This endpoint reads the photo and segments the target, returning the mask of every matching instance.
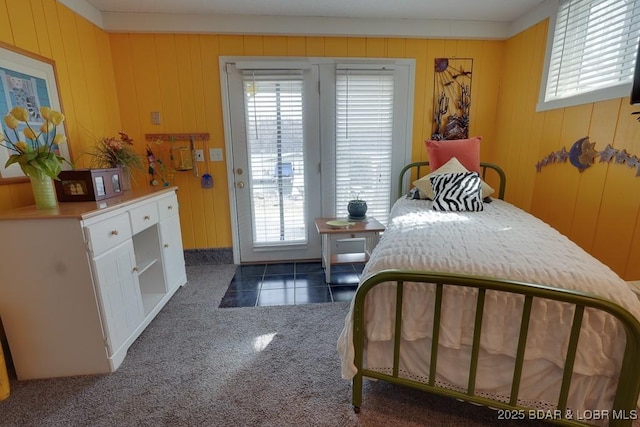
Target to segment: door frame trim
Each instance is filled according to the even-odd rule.
[[[241,59],[247,59],[244,57],[229,57],[219,56],[219,69],[221,84],[221,91],[223,122],[223,128],[225,144],[227,178],[228,186],[227,191],[229,199],[233,257],[233,261],[236,265],[240,264],[240,257],[239,236],[237,216],[237,202],[235,194],[235,178],[233,156],[233,143],[231,135],[231,119],[228,113],[230,102],[229,88],[226,67],[227,63],[236,62]]]

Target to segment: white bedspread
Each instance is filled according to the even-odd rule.
[[[483,212],[437,212],[430,209],[430,201],[402,199],[397,201],[392,209],[390,222],[363,273],[363,280],[378,271],[392,268],[469,274],[504,278],[589,292],[609,299],[624,307],[640,320],[640,302],[624,281],[611,270],[551,227],[516,207],[498,199],[486,205]],[[579,344],[579,350],[574,371],[585,376],[598,375],[616,378],[626,338],[619,322],[606,313],[586,309]],[[565,303],[535,299],[525,357],[530,361],[539,361],[562,367],[574,309]],[[513,357],[516,351],[523,297],[489,291],[487,295],[481,345],[482,354]],[[455,349],[471,345],[477,290],[445,287],[440,334],[440,348]],[[420,342],[431,338],[433,295],[433,287],[410,285],[405,292],[403,315],[403,339],[408,342]],[[366,317],[367,342],[383,345],[393,338],[395,286],[385,284],[374,289],[367,298]],[[338,342],[343,378],[350,379],[356,372],[353,362],[352,315],[350,310]],[[367,355],[368,367],[377,358],[369,347]]]

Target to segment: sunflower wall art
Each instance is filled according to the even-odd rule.
[[[568,152],[564,146],[560,150],[550,153],[535,164],[537,172],[541,172],[542,168],[551,164],[558,163],[564,163],[568,161],[581,172],[588,168],[595,162],[595,158],[599,156],[599,163],[609,163],[612,161],[616,164],[623,164],[630,168],[635,168],[636,172],[635,176],[640,178],[640,159],[638,156],[629,154],[625,149],[620,150],[613,147],[609,144],[601,151],[595,150],[595,142],[590,142],[589,137],[587,136],[579,139],[571,145]]]
[[[434,62],[434,125],[431,140],[445,140],[466,139],[469,135],[469,113],[471,102],[471,89],[473,58],[436,58]]]

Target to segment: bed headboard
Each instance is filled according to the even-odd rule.
[[[409,177],[415,168],[416,171],[416,176],[420,177],[430,172],[429,167],[429,161],[422,161],[420,162],[414,162],[407,165],[401,170],[397,196],[398,198],[405,194],[404,186],[405,174],[409,171]],[[504,200],[504,196],[506,184],[506,176],[501,167],[492,163],[482,162],[480,163],[481,171],[481,178],[486,181],[487,171],[489,170],[491,174],[495,172],[497,174],[499,181],[498,194],[497,198]]]

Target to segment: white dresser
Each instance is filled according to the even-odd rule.
[[[113,372],[122,363],[130,346],[180,286],[186,284],[186,276],[176,192],[176,186],[150,192],[129,191],[122,196],[95,202],[59,203],[58,209],[38,210],[31,206],[0,213],[0,312],[17,375],[19,380]]]

